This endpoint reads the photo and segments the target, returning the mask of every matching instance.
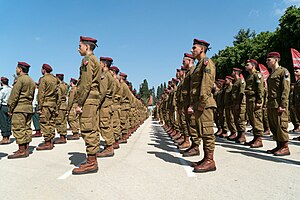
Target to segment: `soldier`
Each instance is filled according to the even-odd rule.
[[[64,79],[64,74],[56,74],[56,77],[59,83],[58,88],[58,92],[57,109],[58,115],[55,120],[56,124],[57,133],[60,134],[60,138],[59,139],[54,141],[55,144],[63,144],[67,142],[66,140],[67,132],[67,120],[66,116],[67,110],[67,99],[68,91],[69,87],[68,84],[63,81]]]
[[[33,111],[34,113],[32,118],[36,133],[31,136],[33,137],[40,137],[42,136],[40,125],[38,110],[38,98],[37,100],[38,92],[38,83],[36,83],[34,99],[33,100]]]
[[[8,115],[8,108],[7,103],[12,89],[9,85],[9,79],[5,77],[1,77],[1,86],[3,87],[0,91],[0,128],[2,137],[3,137],[1,141],[0,140],[0,145],[9,144],[10,144],[11,128],[11,116]]]
[[[245,117],[246,107],[246,100],[244,92],[245,88],[245,82],[243,78],[241,78],[241,72],[242,70],[238,68],[233,68],[232,76],[233,76],[235,80],[233,86],[232,85],[233,110],[234,121],[238,132],[238,135],[232,135],[228,137],[228,140],[231,140],[236,142],[237,143],[245,143],[246,139],[245,138],[245,129],[246,121]]]
[[[295,82],[294,87],[292,99],[293,99],[292,101],[293,105],[291,105],[293,109],[292,109],[295,113],[296,114],[295,118],[300,119],[300,66],[296,66],[295,68],[294,66],[294,71],[296,80],[296,84]],[[300,141],[300,136],[293,138],[293,140],[297,140]],[[299,130],[299,125],[297,128],[296,126],[294,132],[298,132]]]
[[[48,64],[43,64],[41,70],[42,75],[43,73],[43,77],[41,77],[39,82],[38,99],[38,114],[39,114],[41,130],[43,135],[44,139],[45,142],[37,147],[36,150],[52,150],[54,146],[52,141],[55,136],[55,121],[57,102],[57,90],[58,82],[57,80],[51,72],[52,72],[52,67]]]
[[[72,78],[70,80],[71,91],[70,89],[68,96],[67,115],[66,113],[67,117],[68,123],[70,127],[72,130],[73,135],[67,139],[70,140],[77,140],[80,138],[79,131],[79,117],[75,110],[78,104],[76,102],[75,104],[74,98],[77,91],[77,86],[76,86],[78,81],[76,79]]]
[[[117,76],[119,72],[119,68],[115,66],[111,66],[109,70],[114,78],[115,82],[115,93],[113,99],[112,112],[113,110],[112,121],[113,124],[112,124],[115,141],[114,145],[113,143],[113,148],[116,149],[120,148],[119,147],[119,140],[120,140],[122,136],[121,129],[120,115],[121,111],[121,100],[123,92],[122,89],[119,79]]]
[[[300,132],[299,121],[299,120],[296,113],[296,109],[294,105],[294,92],[295,84],[293,83],[290,84],[289,102],[289,114],[290,120],[292,123],[294,127],[293,129],[288,132]],[[294,67],[295,78],[297,76],[296,74],[298,70],[297,71]],[[297,140],[297,136],[296,138],[293,138],[293,140]],[[296,98],[297,98],[296,94],[295,97]],[[296,82],[297,84],[297,79]]]
[[[8,159],[23,158],[29,156],[29,144],[32,140],[31,136],[32,132],[31,126],[33,111],[32,103],[34,96],[35,86],[35,82],[30,78],[28,74],[30,65],[25,62],[18,62],[16,69],[16,73],[18,78],[12,90],[8,100],[8,111],[9,115],[12,115],[12,126],[13,134],[16,139],[16,143],[18,144],[19,148],[14,154],[8,156]]]
[[[97,157],[110,157],[114,156],[114,151],[113,144],[115,143],[114,134],[112,130],[112,111],[111,107],[113,104],[113,100],[115,89],[115,81],[110,72],[108,71],[112,64],[113,60],[112,58],[108,57],[100,57],[100,66],[102,69],[101,80],[100,85],[102,89],[100,91],[101,98],[100,107],[99,117],[100,127],[100,132],[102,137],[105,141],[105,145],[104,149],[100,152],[97,153]]]
[[[191,77],[191,90],[190,95],[191,95],[189,111],[190,112],[195,114],[196,127],[197,133],[199,138],[202,138],[203,142],[204,158],[200,161],[193,164],[194,168],[194,172],[202,172],[215,171],[216,169],[215,163],[213,158],[215,146],[215,140],[213,128],[214,118],[213,120],[214,110],[216,107],[216,103],[213,97],[212,90],[215,80],[215,66],[212,60],[207,57],[206,53],[210,44],[203,40],[194,39],[193,46],[191,51],[194,58],[196,58],[198,62],[194,71]]]
[[[279,64],[280,58],[280,54],[277,52],[271,52],[267,54],[267,66],[272,69],[272,72],[268,78],[267,83],[268,81],[268,102],[267,106],[268,110],[268,115],[271,131],[273,134],[273,140],[276,140],[277,145],[274,149],[266,151],[268,152],[266,153],[273,154],[276,156],[281,156],[290,155],[288,144],[289,137],[288,132],[288,100],[290,88],[290,75],[287,69],[280,66]]]
[[[227,131],[228,133],[227,125],[225,119],[226,119],[225,114],[225,106],[224,102],[225,90],[225,80],[221,79],[218,79],[216,85],[219,89],[219,90],[216,95],[217,111],[217,120],[219,125],[219,129],[215,134],[216,136],[223,137],[221,138],[227,137]]]
[[[101,99],[99,98],[100,94],[101,68],[98,60],[95,56],[93,52],[97,45],[97,40],[93,38],[81,36],[78,50],[81,56],[84,56],[81,63],[80,70],[80,75],[78,83],[78,89],[75,95],[75,103],[77,103],[76,112],[79,113],[79,121],[80,125],[81,135],[85,142],[87,155],[87,159],[86,163],[81,164],[78,168],[73,169],[72,174],[77,175],[91,173],[96,173],[98,170],[98,164],[96,155],[99,150],[100,141],[99,128],[99,118],[97,117],[99,113],[98,109],[100,104]]]
[[[263,87],[264,82],[262,74],[258,71],[256,70],[258,67],[258,62],[253,59],[249,59],[251,60],[247,60],[247,63],[245,67],[246,71],[250,74],[247,79],[246,82],[246,87],[245,91],[246,97],[246,104],[247,112],[249,117],[250,123],[252,127],[252,131],[254,136],[253,140],[249,142],[250,147],[253,148],[263,147],[262,138],[264,130],[263,125],[262,106],[263,104],[264,86]],[[243,139],[243,141],[246,141],[245,135],[242,135]]]
[[[226,76],[225,79],[224,96],[224,106],[226,123],[231,134],[232,135],[236,135],[236,127],[234,122],[233,111],[232,92],[232,87],[234,79],[232,76]]]

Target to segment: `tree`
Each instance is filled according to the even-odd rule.
[[[140,86],[139,91],[139,95],[144,102],[148,102],[149,96],[150,98],[151,91],[149,91],[148,84],[147,80],[145,78],[143,82]]]

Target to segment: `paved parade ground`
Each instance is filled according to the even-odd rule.
[[[246,146],[235,144],[224,139],[217,138],[215,158],[218,171],[202,174],[196,174],[192,172],[191,162],[199,160],[204,155],[201,150],[201,156],[183,158],[172,141],[157,122],[149,118],[144,123],[131,137],[126,144],[121,144],[121,148],[115,151],[115,156],[110,158],[98,158],[99,168],[98,173],[78,176],[71,175],[71,170],[85,160],[85,148],[83,140],[71,141],[64,145],[56,145],[53,151],[37,151],[33,149],[44,139],[35,137],[30,145],[33,152],[27,159],[8,160],[7,155],[18,149],[15,143],[0,147],[0,164],[1,200],[14,200],[21,199],[36,200],[55,200],[116,199],[128,200],[133,199],[153,200],[158,199],[176,199],[180,200],[197,199],[276,199],[299,199],[300,193],[300,142],[290,141],[291,156],[277,157],[265,153],[266,150],[272,148],[275,144],[270,136],[264,136],[264,148],[252,149]],[[251,139],[251,135],[247,133],[247,140]],[[291,134],[291,138],[297,134]]]

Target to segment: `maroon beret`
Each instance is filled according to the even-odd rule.
[[[109,61],[113,62],[113,59],[109,57],[100,57],[100,61]]]
[[[226,76],[227,79],[233,80],[235,79],[231,76]]]
[[[184,53],[184,57],[186,57],[190,58],[194,60],[195,59],[192,54],[186,53]]]
[[[64,77],[64,74],[56,74],[56,77]]]
[[[295,70],[300,69],[300,66],[295,66],[294,68]]]
[[[196,44],[202,45],[207,47],[211,44],[207,42],[206,41],[197,39],[196,39],[196,37],[193,41],[194,46]]]
[[[8,78],[4,77],[1,77],[1,81],[8,81]]]
[[[248,60],[247,61],[247,62],[254,63],[258,65],[258,62],[254,59],[250,59]]]
[[[176,83],[178,83],[180,81],[176,78],[172,78],[172,81]]]
[[[180,69],[176,69],[176,72],[180,72],[182,70]]]
[[[120,72],[119,76],[127,78],[127,74]]]
[[[96,42],[97,44],[97,40],[93,38],[80,36],[80,41],[83,42],[89,42],[93,43],[97,46]]]
[[[267,54],[267,58],[280,58],[280,53],[276,52],[270,52]]]
[[[28,63],[24,62],[18,62],[18,66],[21,66],[29,68],[30,66]]]
[[[233,68],[234,71],[242,71],[242,69],[237,68]]]
[[[49,64],[44,64],[42,65],[42,69],[43,69],[48,73],[52,72],[53,69],[52,68]]]
[[[224,83],[226,81],[223,79],[217,79],[218,82]]]
[[[119,68],[115,66],[110,67],[110,70],[115,71],[118,75],[119,72]]]

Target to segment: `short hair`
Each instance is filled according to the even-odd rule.
[[[77,80],[73,79],[71,81],[69,81],[75,85],[77,84]]]
[[[1,81],[4,85],[8,85],[9,80],[7,79]]]
[[[19,68],[22,69],[23,74],[24,73],[28,73],[29,71],[29,67],[21,66],[23,65],[18,65]]]
[[[91,50],[93,51],[96,47],[97,46],[93,43],[88,41],[82,41],[83,44],[89,45]]]
[[[62,76],[57,76],[58,79],[62,81],[64,80],[64,77]]]
[[[108,68],[110,68],[113,62],[111,61],[106,60],[102,60],[102,62],[106,64]]]

